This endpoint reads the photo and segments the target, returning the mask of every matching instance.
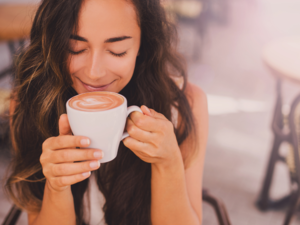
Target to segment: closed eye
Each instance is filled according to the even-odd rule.
[[[75,55],[77,55],[85,51],[85,49],[84,49],[80,51],[78,51],[76,52],[69,49],[70,54]]]
[[[110,52],[110,53],[115,56],[117,57],[121,57],[125,55],[126,55],[127,52],[125,50],[125,52],[117,54],[118,53]]]
[[[120,57],[121,57],[127,54],[127,52],[126,51],[122,53],[115,53],[110,51],[110,52],[113,56]],[[80,51],[75,52],[77,51],[73,51],[69,49],[70,54],[75,55],[77,55],[85,51],[85,49],[82,50]]]

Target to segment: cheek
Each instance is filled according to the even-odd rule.
[[[71,75],[75,73],[80,70],[84,66],[85,62],[85,58],[79,55],[77,56],[70,56],[69,59],[69,71]]]
[[[118,58],[114,57],[111,61],[110,59],[108,63],[107,61],[107,65],[110,68],[111,72],[120,77],[121,77],[126,80],[131,78],[133,74],[135,66],[136,58],[134,57],[126,57],[126,55],[123,59],[122,57]]]

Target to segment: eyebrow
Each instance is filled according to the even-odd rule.
[[[122,36],[120,37],[116,37],[110,38],[106,40],[105,39],[105,43],[111,43],[121,41],[123,40],[133,38],[129,36]]]
[[[76,35],[72,35],[71,34],[70,39],[72,39],[80,41],[88,42],[88,40],[80,36]]]
[[[132,38],[133,37],[127,36],[119,36],[121,37],[116,37],[110,38],[104,41],[106,43],[111,43],[120,41]],[[86,42],[88,42],[88,40],[80,36],[76,35],[72,35],[71,34],[70,39]]]

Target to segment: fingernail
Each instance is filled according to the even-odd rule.
[[[86,146],[90,145],[90,140],[85,138],[86,139],[81,139],[80,143],[82,144],[80,145]]]
[[[100,162],[98,161],[93,161],[95,162],[91,162],[90,165],[91,168],[98,168],[100,166]]]
[[[87,177],[92,173],[90,171],[88,172],[87,172],[81,174],[85,177]]]
[[[151,115],[151,113],[150,109],[146,106],[144,104],[144,106],[149,114]]]
[[[94,151],[94,157],[97,158],[103,158],[103,152],[96,151],[95,153]]]

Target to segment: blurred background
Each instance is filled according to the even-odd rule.
[[[206,155],[203,186],[222,201],[225,205],[232,225],[281,225],[289,208],[290,201],[277,207],[256,207],[263,184],[274,138],[271,126],[276,98],[276,78],[273,71],[269,70],[264,62],[262,53],[264,49],[271,41],[290,36],[300,36],[300,0],[187,0],[183,1],[175,0],[163,0],[169,18],[175,22],[178,29],[179,40],[178,49],[186,58],[189,77],[190,81],[203,89],[207,93],[210,123],[209,137]],[[269,195],[274,199],[278,199],[290,193],[292,188],[290,174],[288,167],[285,162],[278,162],[275,167]],[[297,82],[283,79],[282,86],[283,105],[281,109],[284,114],[288,114],[291,103],[300,90]],[[0,39],[0,71],[10,67],[12,61],[8,40]],[[0,179],[3,179],[10,158],[6,142],[7,136],[2,135],[0,150]],[[0,223],[5,218],[12,204],[3,192],[3,181],[0,187]],[[203,225],[211,225],[218,224],[217,217],[209,204],[204,202]],[[12,76],[8,73],[0,78],[0,94],[6,97],[11,87]],[[26,0],[0,0],[0,4],[13,4],[36,3],[40,1]],[[289,224],[293,225],[300,224],[300,215],[296,209],[293,219]],[[17,224],[27,224],[27,218],[24,212]],[[288,155],[287,145],[282,145],[280,150],[283,155]],[[5,121],[1,121],[2,126],[0,134],[5,133]],[[294,48],[300,51],[300,45]]]

